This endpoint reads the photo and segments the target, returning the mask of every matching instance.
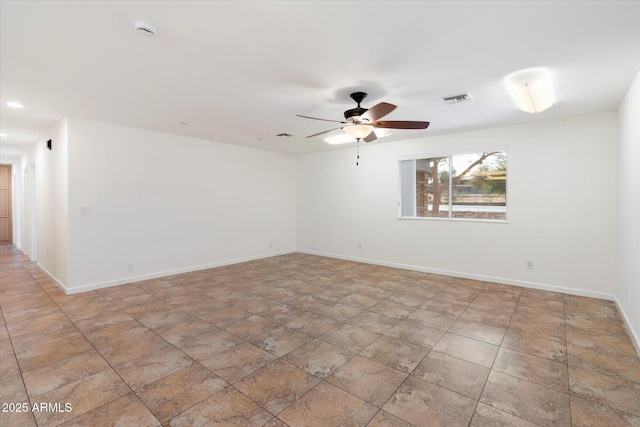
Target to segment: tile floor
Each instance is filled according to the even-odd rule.
[[[595,426],[640,426],[640,361],[611,302],[562,294],[355,263],[300,254],[289,255],[67,296],[11,245],[0,246],[1,277],[0,382],[1,426],[286,426]],[[16,412],[26,404],[27,412]]]

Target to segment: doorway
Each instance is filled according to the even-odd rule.
[[[0,243],[13,243],[12,228],[12,208],[11,165],[0,165]]]

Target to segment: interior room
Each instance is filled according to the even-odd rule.
[[[637,426],[640,421],[640,1],[126,1],[0,1],[0,385],[2,426],[433,426]]]

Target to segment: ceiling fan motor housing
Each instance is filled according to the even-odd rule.
[[[359,118],[369,109],[367,109],[360,107],[356,107],[358,108],[351,109],[344,112],[344,117],[349,121],[360,121]]]
[[[368,109],[360,107],[360,103],[369,95],[364,92],[355,92],[350,94],[350,97],[358,104],[356,108],[345,111],[344,114],[344,118],[351,122],[360,122],[360,118]]]

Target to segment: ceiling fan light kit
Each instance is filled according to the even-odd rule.
[[[346,126],[342,128],[343,131],[353,138],[357,140],[363,139],[369,135],[374,130],[374,126],[363,124],[356,124],[354,125]]]
[[[546,69],[540,68],[532,68],[519,71],[511,74],[506,78],[507,86],[517,105],[522,111],[534,114],[539,113],[548,109],[553,105],[553,98],[549,73]]]

